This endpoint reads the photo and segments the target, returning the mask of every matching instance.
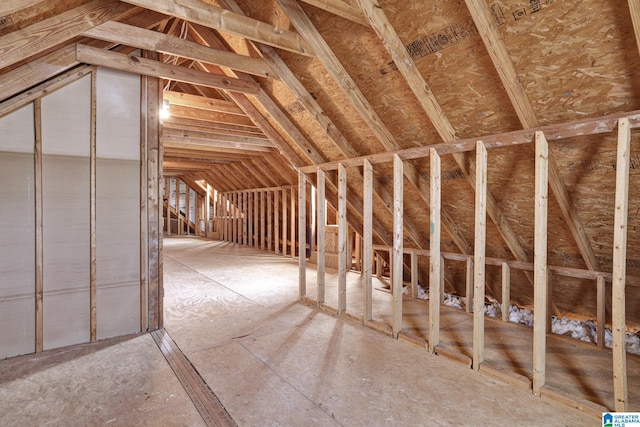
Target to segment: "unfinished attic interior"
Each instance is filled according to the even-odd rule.
[[[123,0],[4,0],[0,5],[0,195],[0,401],[0,424],[29,424],[45,418],[56,422],[187,425],[415,425],[444,418],[460,425],[486,425],[502,417],[516,417],[515,425],[534,425],[548,419],[574,426],[597,422],[603,412],[640,411],[640,75],[640,2],[636,0]],[[69,406],[51,397],[34,399],[45,389],[77,404]]]

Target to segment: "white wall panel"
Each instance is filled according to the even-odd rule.
[[[98,338],[103,338],[131,333],[139,331],[140,236],[139,172],[139,161],[109,159],[97,159],[97,208],[96,231],[97,261],[97,328]]]
[[[0,299],[0,324],[3,325],[0,334],[0,359],[35,352],[35,313],[34,296],[6,300]]]
[[[21,354],[35,352],[35,231],[34,176],[34,154],[0,152],[0,216],[3,220],[0,225],[0,359]],[[19,139],[23,135],[15,134]],[[33,140],[30,145],[33,149]]]
[[[88,341],[89,333],[89,283],[90,279],[89,176],[89,158],[80,157],[43,156],[43,228],[44,312],[44,345],[46,349]]]
[[[82,156],[89,156],[90,152],[89,140],[90,136],[91,88],[91,76],[87,75],[81,79],[68,85],[61,89],[48,95],[42,99],[43,154]]]
[[[138,160],[140,156],[140,79],[138,75],[100,68],[97,75],[97,155],[101,158],[131,159]]]
[[[59,293],[45,293],[43,304],[44,330],[44,350],[52,349],[75,344],[89,342],[90,338],[89,288]]]
[[[0,118],[0,151],[7,152],[34,153],[35,132],[34,127],[34,109],[32,103],[12,113]]]

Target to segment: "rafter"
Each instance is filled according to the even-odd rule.
[[[314,50],[317,57],[323,64],[334,80],[350,100],[368,126],[387,151],[399,150],[399,144],[361,92],[356,84],[298,4],[293,0],[276,0],[298,30],[307,40]],[[408,180],[418,191],[425,203],[429,204],[429,183],[424,180],[411,162],[405,162],[404,175]],[[456,227],[449,223],[443,222],[444,227],[461,251],[468,254],[470,246]],[[446,211],[442,217],[447,217]]]
[[[80,44],[76,44],[76,61],[107,67],[122,71],[179,81],[187,82],[208,87],[223,89],[236,92],[255,94],[259,91],[258,83],[213,75],[196,70],[165,64],[161,62],[139,57],[126,55],[87,46]]]
[[[310,55],[311,51],[305,41],[297,34],[245,16],[239,15],[229,11],[198,0],[123,0],[128,3],[173,16],[217,30],[226,32],[238,36],[263,43],[299,54]]]
[[[498,29],[484,0],[465,0],[491,59],[523,127],[528,128],[538,127],[539,123],[534,110],[524,89],[520,82],[515,66],[509,55],[503,40],[500,36]],[[589,238],[559,171],[557,163],[553,154],[549,152],[549,184],[561,210],[562,214],[579,249],[584,262],[589,270],[597,270],[599,265]]]
[[[341,0],[301,0],[305,3],[309,4],[318,8],[342,17],[351,21],[355,22],[364,26],[369,26],[368,22],[360,10],[352,6],[352,5]]]
[[[205,139],[198,139],[190,138],[185,136],[168,134],[169,135],[163,135],[162,139],[167,143],[176,144],[188,144],[194,148],[207,149],[211,148],[233,150],[237,152],[247,151],[254,152],[268,152],[272,150],[272,148],[251,144],[237,143],[217,140]]]
[[[61,44],[81,35],[90,28],[110,20],[122,19],[138,12],[137,8],[111,0],[95,0],[81,6],[0,37],[0,69],[11,65]]]
[[[220,142],[232,144],[237,144],[238,147],[243,146],[273,147],[274,145],[269,139],[265,138],[238,136],[212,132],[206,132],[194,130],[178,130],[168,128],[170,129],[165,129],[164,135],[168,137],[184,138],[191,140],[198,140]]]
[[[0,16],[5,16],[13,13],[22,9],[25,9],[32,6],[44,1],[45,0],[3,0],[3,2],[0,6]]]
[[[179,105],[175,105],[170,107],[171,118],[191,119],[209,123],[232,125],[239,129],[243,127],[247,129],[256,128],[256,125],[251,117],[247,116],[241,116],[233,114],[215,112],[202,110],[202,109],[187,107]]]
[[[231,52],[212,49],[193,42],[169,35],[117,22],[107,22],[84,32],[85,36],[138,48],[181,57],[236,69],[256,76],[274,78],[274,73],[266,63],[260,59],[236,54]]]
[[[205,110],[237,115],[246,116],[246,114],[236,105],[229,101],[215,99],[202,96],[194,95],[178,92],[164,90],[163,95],[164,99],[169,101],[173,105],[179,105],[192,108],[196,108]]]
[[[260,95],[255,97],[256,101],[265,109],[289,136],[302,150],[311,163],[322,163],[325,159],[288,118],[263,89]],[[200,38],[204,44],[224,48],[219,39],[207,29],[194,26],[194,35]],[[352,213],[362,214],[362,203],[360,199],[352,196],[347,199],[352,209],[350,219],[354,228],[361,229],[361,217],[356,220]],[[337,188],[335,184],[338,179],[327,179],[329,201],[333,206],[337,206]],[[230,95],[240,107],[248,111],[253,110],[257,111],[249,100],[242,96],[230,93]],[[386,243],[390,242],[390,235],[378,221],[374,219],[374,231],[381,240]],[[276,146],[285,147],[289,150],[293,151],[279,133],[272,128],[275,140],[282,141],[282,146],[276,142]],[[307,164],[300,158],[298,162],[290,162],[298,167]],[[239,76],[239,77],[251,79],[251,76]],[[224,4],[232,3],[225,0]],[[258,112],[259,117],[263,116]],[[232,5],[237,8],[237,4]],[[269,135],[266,130],[265,134]]]

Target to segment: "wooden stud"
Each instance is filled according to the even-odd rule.
[[[287,208],[288,210],[287,197],[287,190],[283,188],[282,193],[282,251],[282,256],[287,256],[287,250],[288,244],[287,239],[288,219],[288,215]]]
[[[185,214],[186,230],[186,234],[190,236],[190,207],[191,209],[190,203],[191,191],[189,187],[185,181]]]
[[[291,207],[290,211],[291,213],[291,219],[290,240],[291,246],[290,251],[291,257],[294,258],[296,257],[296,214],[295,216],[296,208],[296,201],[295,188],[291,188],[291,195],[290,199]],[[300,247],[299,250],[303,250]]]
[[[364,322],[372,320],[372,265],[373,261],[372,236],[372,224],[373,212],[372,205],[373,183],[373,169],[371,163],[365,160],[363,166],[363,181],[364,185],[363,194],[363,236],[364,254],[363,267],[364,281],[363,304],[363,318]]]
[[[317,215],[317,299],[319,305],[325,302],[325,257],[326,245],[325,241],[326,219],[326,210],[325,181],[326,179],[324,170],[318,169],[317,174],[317,180],[316,184],[317,188],[317,204],[316,202]]]
[[[254,219],[254,211],[253,207],[254,201],[254,192],[249,192],[247,196],[247,206],[248,228],[248,245],[255,248],[254,228],[255,224]]]
[[[416,299],[418,295],[419,278],[418,265],[418,256],[416,251],[411,251],[410,254],[411,260],[410,258],[411,266],[411,298]]]
[[[476,145],[476,178],[475,201],[475,233],[474,256],[474,306],[473,349],[473,369],[478,371],[484,359],[484,337],[485,333],[484,322],[485,276],[486,227],[487,173],[487,151],[482,141],[478,141]]]
[[[175,207],[177,223],[177,235],[181,236],[183,233],[181,217],[180,210],[180,198],[181,200],[180,187],[181,187],[179,178],[176,178],[175,183],[175,190],[176,194],[175,201],[176,205]]]
[[[267,199],[267,240],[266,249],[271,252],[272,246],[273,219],[272,213],[273,209],[273,200],[272,193],[269,189],[266,193]]]
[[[338,171],[338,262],[338,314],[346,313],[346,290],[347,262],[348,255],[347,252],[347,214],[346,210],[347,192],[347,175],[345,166],[339,166]]]
[[[205,206],[205,214],[204,212],[205,220],[205,237],[207,237],[210,230],[209,224],[209,220],[211,213],[211,187],[209,183],[206,183]],[[215,211],[214,213],[214,218],[215,216]]]
[[[90,117],[90,255],[90,279],[89,286],[90,290],[89,294],[90,318],[90,342],[95,342],[97,338],[97,292],[96,288],[97,282],[97,276],[96,229],[96,188],[97,180],[96,137],[96,123],[97,87],[96,83],[97,71],[94,67],[91,74],[91,97],[90,102],[91,106]]]
[[[249,243],[249,219],[248,214],[249,210],[248,206],[249,200],[249,193],[245,191],[243,194],[243,245],[247,246]]]
[[[606,306],[606,283],[604,278],[601,274],[597,278],[597,332],[597,346],[600,348],[604,348],[605,340],[605,336]]]
[[[266,246],[266,223],[265,200],[265,192],[261,190],[260,195],[260,247],[263,251]]]
[[[42,165],[42,109],[41,98],[37,98],[34,102],[34,120],[35,132],[34,155],[34,162],[35,222],[35,285],[35,322],[36,352],[42,352],[43,350],[43,285],[43,188]]]
[[[300,227],[298,239],[300,255],[299,256],[299,296],[301,300],[306,294],[306,255],[305,251],[306,245],[306,174],[299,172],[298,193],[299,197],[298,204],[299,227]]]
[[[148,256],[148,214],[147,171],[147,131],[146,126],[141,125],[139,146],[140,150],[139,175],[140,226],[140,252],[139,267],[140,271],[139,304],[139,319],[140,331],[146,331],[148,328],[148,295],[147,291],[148,283],[147,278]],[[145,78],[140,78],[140,113],[141,115],[140,124],[147,124],[147,101],[148,97],[147,92],[148,88]],[[166,184],[169,178],[165,178],[165,192],[169,188]],[[167,216],[170,217],[170,206],[167,206]],[[170,224],[167,220],[167,230]]]
[[[614,409],[618,412],[626,412],[628,408],[628,403],[626,349],[626,308],[625,293],[627,234],[630,154],[630,143],[631,137],[629,121],[626,117],[618,121],[618,131],[615,204],[612,283],[612,324],[613,344],[612,349],[613,357]]]
[[[536,132],[535,137],[535,217],[534,240],[534,320],[533,353],[533,393],[539,396],[546,380],[546,346],[548,298],[547,267],[547,227],[548,205],[548,144],[543,132]]]
[[[502,299],[501,298],[502,305],[501,309],[502,315],[502,322],[509,322],[510,308],[510,269],[509,265],[505,261],[501,265]]]
[[[280,190],[276,189],[274,192],[274,251],[275,255],[280,254],[280,197]]]
[[[429,281],[429,349],[433,354],[439,343],[440,321],[440,274],[441,270],[440,266],[441,258],[440,254],[441,230],[441,159],[435,148],[430,151],[430,258]]]
[[[465,308],[467,313],[473,312],[473,293],[474,271],[474,264],[472,258],[466,258],[466,291],[465,295],[466,299],[466,306]]]
[[[547,272],[547,320],[546,329],[548,334],[552,333],[553,319],[553,291],[552,293],[553,287],[553,272],[548,269]]]
[[[393,170],[394,182],[394,188],[393,193],[394,197],[393,212],[394,210],[393,229],[393,252],[391,257],[393,269],[392,268],[393,310],[392,333],[396,340],[402,328],[402,313],[403,291],[403,193],[403,162],[399,156],[394,156]]]
[[[141,125],[147,128],[147,186],[148,208],[147,212],[148,244],[148,322],[148,329],[155,330],[162,327],[162,298],[163,294],[162,283],[162,260],[161,233],[159,232],[162,204],[159,198],[159,184],[162,177],[162,165],[159,116],[161,87],[158,78],[146,77],[147,87],[147,113],[144,117],[147,121]],[[148,53],[152,58],[154,53]]]

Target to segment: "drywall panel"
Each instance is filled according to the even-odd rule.
[[[130,159],[138,160],[140,155],[140,79],[138,75],[100,68],[97,75],[97,156],[101,158]]]
[[[0,324],[3,325],[0,334],[0,359],[35,352],[35,312],[34,297],[33,296],[22,297],[11,299],[0,299]]]
[[[0,215],[3,219],[0,223],[0,275],[0,298],[28,294],[33,295],[35,287],[35,223],[34,184],[34,154],[10,153],[0,152],[0,201]]]
[[[7,152],[34,153],[34,113],[33,104],[29,104],[24,107],[12,113],[0,118],[0,151]]]
[[[97,159],[96,209],[97,287],[97,330],[98,338],[102,338],[138,332],[140,323],[140,241],[139,162],[133,160]]]
[[[43,154],[52,155],[90,156],[90,123],[91,101],[91,76],[87,75],[81,79],[68,85],[61,89],[48,95],[42,99]]]
[[[34,158],[33,154],[0,152],[0,209],[0,217],[4,219],[0,224],[0,288],[0,359],[35,351],[35,247]],[[16,133],[16,139],[28,140],[24,136]],[[33,148],[33,142],[29,145]]]
[[[140,292],[140,284],[139,279],[135,282],[111,287],[107,286],[97,287],[97,338],[101,339],[134,333],[140,332],[140,316],[139,312],[140,302],[139,298]]]
[[[90,342],[90,321],[89,298],[89,289],[84,289],[66,290],[62,292],[54,293],[45,293],[43,305],[44,331],[44,350],[53,349],[74,344]]]
[[[80,157],[43,156],[43,228],[44,308],[44,348],[51,348],[88,341],[89,333],[88,313],[89,309],[90,249],[89,206],[89,158]]]

